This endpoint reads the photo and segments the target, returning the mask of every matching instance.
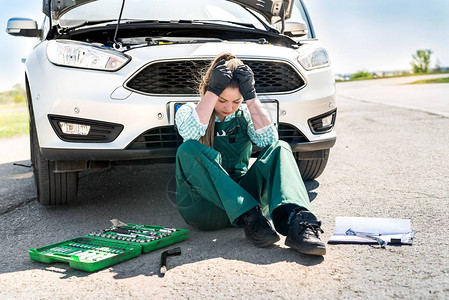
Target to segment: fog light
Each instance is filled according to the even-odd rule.
[[[60,125],[61,130],[64,134],[83,135],[88,135],[91,126],[72,123],[63,122],[59,122],[59,127]]]
[[[334,110],[315,117],[311,119],[308,120],[309,125],[313,134],[320,134],[328,132],[332,130],[335,124],[336,113],[336,109],[334,109]]]
[[[324,127],[328,126],[332,124],[333,115],[330,115],[324,118],[322,118],[322,127]]]

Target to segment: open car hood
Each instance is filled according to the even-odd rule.
[[[292,8],[294,0],[227,0],[233,2],[234,2],[243,6],[248,7],[260,13],[271,23],[276,23],[281,19],[282,11],[285,10],[285,19],[290,19]],[[68,11],[76,7],[97,0],[43,0],[43,10],[44,14],[57,20]]]
[[[78,6],[91,2],[95,1],[97,0],[43,0],[43,13],[49,17],[51,17],[56,20],[57,20],[64,14],[68,11]]]
[[[294,0],[228,0],[228,1],[237,3],[245,7],[248,7],[258,12],[264,16],[271,24],[275,23],[281,20],[283,10],[285,13],[284,18],[287,19],[291,18],[292,7],[294,3]]]

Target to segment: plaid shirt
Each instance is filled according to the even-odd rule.
[[[188,103],[181,106],[176,113],[175,121],[179,134],[183,137],[184,141],[189,140],[198,140],[205,134],[208,124],[202,124],[195,109],[196,105],[193,103]],[[248,125],[247,129],[247,133],[253,143],[260,147],[264,147],[278,140],[278,132],[273,123],[265,127],[255,130],[249,111],[246,105],[240,105],[241,109]],[[225,117],[224,122],[228,121],[235,118],[235,112],[230,115]],[[214,122],[220,122],[220,120],[216,117]]]

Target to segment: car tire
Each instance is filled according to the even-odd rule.
[[[330,149],[326,149],[324,150],[315,151],[311,152],[297,153],[296,157],[296,161],[303,180],[308,181],[312,180],[320,176],[323,172],[325,168],[328,161]]]
[[[76,201],[78,186],[78,172],[61,172],[55,173],[54,161],[47,160],[42,156],[39,145],[38,140],[31,102],[29,102],[30,122],[30,151],[37,196],[37,199],[40,204],[45,206],[62,205]]]

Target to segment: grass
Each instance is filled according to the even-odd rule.
[[[412,82],[411,84],[421,84],[438,83],[449,83],[449,77],[446,77],[442,78],[438,78],[432,79],[420,80]]]
[[[354,81],[365,80],[385,79],[389,78],[406,77],[424,75],[444,74],[445,74],[449,73],[449,71],[442,71],[444,72],[439,72],[421,73],[409,73],[398,75],[385,76],[381,77],[362,78],[353,79],[345,80],[336,80],[336,82],[345,82]]]
[[[0,138],[7,138],[12,137],[18,135],[29,134],[29,118],[27,109],[25,103],[21,104],[4,104],[0,105]]]

